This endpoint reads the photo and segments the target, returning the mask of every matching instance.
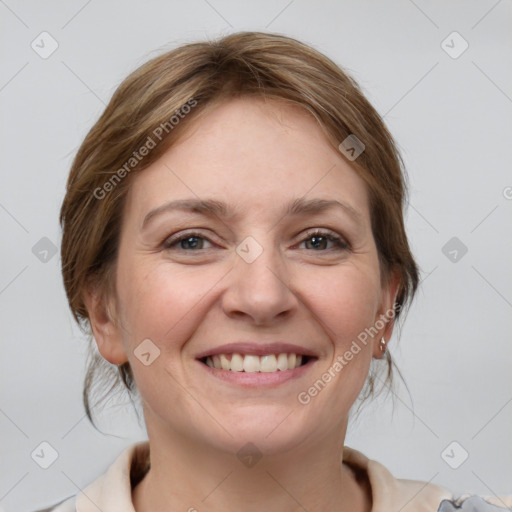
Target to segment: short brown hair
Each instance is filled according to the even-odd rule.
[[[61,251],[63,279],[71,310],[78,323],[90,333],[89,317],[84,301],[84,290],[93,282],[105,293],[112,293],[113,279],[118,248],[123,207],[132,176],[155,162],[183,132],[186,126],[219,103],[239,96],[252,96],[277,100],[300,106],[315,118],[335,148],[351,134],[364,144],[364,151],[351,164],[365,181],[369,192],[372,229],[378,252],[383,283],[395,272],[399,273],[400,281],[395,307],[395,320],[412,298],[418,285],[418,269],[410,250],[404,226],[403,212],[406,202],[406,184],[402,160],[392,138],[383,121],[352,78],[329,59],[314,49],[292,38],[269,33],[241,32],[212,41],[186,44],[153,59],[138,68],[121,83],[101,116],[86,136],[73,162],[60,215],[63,234]],[[84,390],[84,401],[87,413],[91,419],[91,394],[95,383],[110,382],[110,388],[101,390],[104,395],[121,382],[131,391],[136,389],[129,363],[116,367],[106,362],[92,347]],[[391,380],[393,363],[388,350],[386,358],[388,368],[386,380]],[[374,376],[369,376],[365,396],[374,392]],[[139,149],[151,147],[142,158]]]

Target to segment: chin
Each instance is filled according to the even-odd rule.
[[[248,407],[231,417],[228,421],[224,421],[223,425],[231,436],[223,431],[221,437],[216,439],[209,438],[209,443],[221,450],[240,455],[241,452],[254,450],[261,455],[275,455],[284,454],[303,445],[313,432],[318,432],[318,425],[306,425],[296,410],[286,408],[281,405],[268,406],[262,406],[256,407]]]

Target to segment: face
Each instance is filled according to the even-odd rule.
[[[196,122],[191,131],[159,160],[134,178],[124,212],[116,275],[116,321],[92,322],[101,354],[116,365],[129,360],[142,398],[149,435],[175,436],[231,452],[252,441],[262,452],[279,452],[344,431],[348,413],[366,379],[371,358],[379,355],[378,340],[391,334],[391,322],[384,327],[379,319],[392,307],[396,287],[382,288],[377,252],[371,229],[369,205],[365,183],[327,140],[315,120],[298,108],[254,99],[239,99],[224,103]],[[372,327],[373,337],[364,334]]]

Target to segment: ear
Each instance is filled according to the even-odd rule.
[[[113,313],[114,308],[111,299],[107,297],[105,292],[100,290],[98,286],[89,286],[84,294],[84,302],[88,313],[92,331],[100,354],[109,362],[117,365],[122,364],[128,361],[122,339],[120,327]]]
[[[386,346],[383,347],[381,340],[384,340],[387,344],[391,338],[393,332],[395,317],[395,304],[401,280],[399,272],[395,270],[388,279],[387,285],[382,290],[382,295],[381,304],[375,320],[375,328],[379,330],[373,339],[373,357],[379,359],[383,357],[385,352]]]

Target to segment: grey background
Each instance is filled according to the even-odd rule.
[[[435,482],[457,493],[503,494],[512,492],[512,381],[510,377],[512,317],[512,174],[511,1],[326,1],[285,0],[238,2],[233,0],[155,1],[0,1],[1,73],[0,77],[1,157],[0,223],[2,228],[0,291],[1,322],[0,461],[0,510],[21,512],[47,505],[74,493],[97,477],[124,447],[145,435],[126,406],[116,406],[101,423],[108,436],[95,431],[85,418],[80,396],[86,346],[68,311],[60,275],[59,253],[52,255],[51,248],[61,243],[57,217],[72,156],[120,81],[145,60],[179,44],[241,30],[273,31],[300,38],[350,70],[386,121],[402,149],[412,185],[407,225],[413,248],[424,274],[421,290],[405,324],[399,344],[394,336],[391,347],[413,396],[413,406],[403,386],[397,390],[394,413],[389,399],[370,404],[353,424],[345,443],[384,463],[396,476]],[[58,452],[58,459],[45,471],[30,456],[44,440]],[[46,30],[58,43],[57,51],[43,60],[30,43],[42,45],[39,34]],[[457,470],[449,467],[461,459],[463,448],[470,456]],[[455,59],[464,42],[450,33],[457,31],[470,47]],[[460,443],[445,457],[441,455],[452,441]],[[443,249],[452,236],[460,240]],[[468,248],[462,257],[461,242]]]

